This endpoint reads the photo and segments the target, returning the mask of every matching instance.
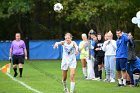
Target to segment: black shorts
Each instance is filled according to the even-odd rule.
[[[99,56],[97,57],[96,58],[98,66],[99,65],[105,64],[104,63],[104,56]]]
[[[24,64],[24,55],[13,55],[12,57],[13,61],[13,65],[16,64],[20,64],[18,63]]]

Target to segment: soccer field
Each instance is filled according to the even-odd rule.
[[[61,83],[61,79],[60,60],[48,60],[44,61],[27,61],[24,66],[23,78],[17,77],[16,79],[23,82],[29,86],[43,93],[64,93],[63,91],[63,87]],[[136,88],[128,87],[116,87],[117,83],[109,83],[101,81],[84,80],[83,77],[81,67],[81,65],[79,61],[78,64],[76,71],[76,76],[75,81],[76,79],[75,93],[140,93],[140,87],[134,87]],[[13,80],[9,77],[1,72],[0,73],[0,93],[36,93],[32,91],[23,86],[17,82]],[[0,64],[0,68],[8,62],[2,62],[1,60]],[[68,82],[68,87],[69,85],[69,75],[67,80]],[[13,76],[13,71],[11,73]]]

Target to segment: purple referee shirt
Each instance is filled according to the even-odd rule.
[[[24,55],[24,50],[26,47],[26,46],[23,40],[18,41],[14,40],[15,41],[12,41],[11,47],[12,51],[12,55]]]

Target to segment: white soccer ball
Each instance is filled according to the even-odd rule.
[[[61,12],[63,9],[63,5],[60,3],[56,3],[54,6],[54,11],[59,12]]]

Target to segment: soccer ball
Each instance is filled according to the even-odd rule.
[[[54,11],[59,12],[61,12],[63,9],[63,5],[60,3],[56,3],[54,6]]]

